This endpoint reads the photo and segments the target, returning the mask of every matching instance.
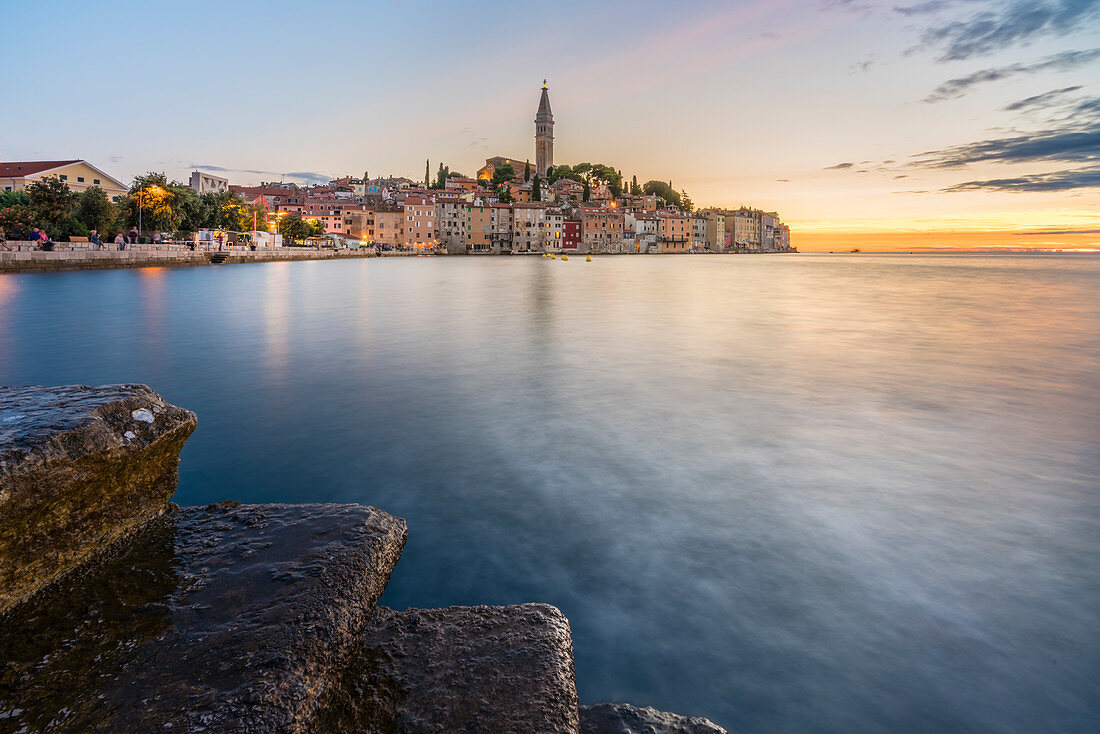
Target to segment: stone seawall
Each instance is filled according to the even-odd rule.
[[[371,250],[317,250],[305,248],[270,248],[253,251],[241,249],[220,252],[194,251],[184,249],[112,250],[93,251],[80,249],[76,250],[47,251],[33,250],[0,251],[0,272],[127,268],[169,266],[208,265],[214,262],[237,263],[310,260],[355,259],[377,256]]]
[[[425,733],[466,731],[514,734],[727,734],[711,721],[622,704],[578,705],[570,624],[557,608],[543,604],[391,610],[377,605],[404,547],[408,531],[405,521],[372,507],[353,504],[245,505],[230,500],[203,507],[177,507],[168,501],[177,486],[179,452],[196,425],[196,417],[142,385],[0,388],[0,711],[0,731]]]

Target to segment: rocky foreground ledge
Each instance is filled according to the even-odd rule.
[[[196,425],[194,414],[171,405],[145,385],[0,388],[0,731],[359,732],[529,732],[603,734],[712,734],[725,731],[707,720],[619,704],[578,706],[569,620],[547,604],[394,611],[377,605],[406,542],[406,522],[375,508],[358,505],[243,505],[230,501],[204,507],[179,508],[168,501],[177,486],[179,452]]]

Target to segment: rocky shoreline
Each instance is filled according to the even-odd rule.
[[[726,731],[709,721],[620,704],[577,705],[570,624],[557,608],[543,604],[394,611],[377,605],[402,552],[408,532],[405,521],[366,505],[243,505],[231,500],[203,507],[179,507],[168,502],[177,487],[179,452],[197,424],[194,414],[165,402],[154,390],[142,385],[0,388],[0,660],[0,731],[371,732],[551,732],[595,734],[713,734]]]

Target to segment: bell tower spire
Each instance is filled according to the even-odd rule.
[[[535,119],[535,151],[536,173],[541,177],[545,177],[548,169],[553,166],[553,130],[554,122],[548,95],[547,81],[544,79],[541,91],[541,95],[538,109]]]

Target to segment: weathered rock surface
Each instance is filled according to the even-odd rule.
[[[651,707],[636,707],[629,704],[603,703],[580,708],[580,734],[728,734],[727,730],[702,717],[691,717],[659,711]]]
[[[318,731],[349,732],[491,732],[495,734],[577,732],[578,717],[571,635],[567,619],[556,608],[541,603],[502,607],[454,607],[430,610],[411,609],[399,612],[380,607],[363,638],[357,661],[348,669],[319,723]]]
[[[144,385],[112,385],[93,388],[82,386],[0,388],[0,614],[162,512],[177,486],[179,451],[196,426],[195,414],[166,403],[156,392]]]
[[[319,731],[313,720],[321,698],[361,636],[406,541],[405,521],[361,505],[244,505],[221,503],[203,508],[175,508],[143,530],[111,559],[91,565],[23,604],[0,627],[0,730],[145,732],[156,731],[277,732]]]
[[[686,716],[660,711],[651,707],[638,707],[628,704],[601,703],[593,705],[580,707],[580,734],[728,734],[727,730],[703,717]]]

